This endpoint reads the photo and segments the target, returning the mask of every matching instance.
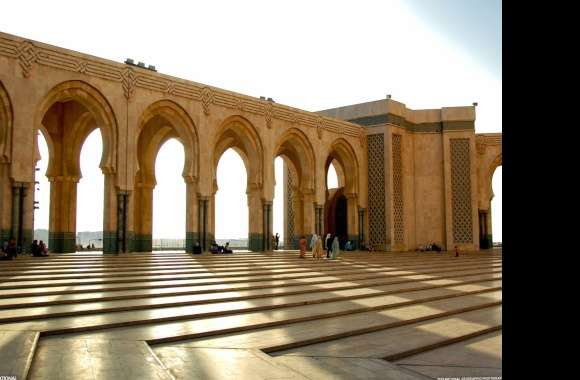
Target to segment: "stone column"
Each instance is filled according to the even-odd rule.
[[[105,239],[107,235],[103,233],[103,253],[127,252],[131,252],[132,248],[130,242],[128,222],[129,208],[129,202],[130,192],[119,190],[117,193],[117,229],[107,245]],[[116,246],[114,248],[112,242],[114,242]]]
[[[317,236],[322,236],[324,232],[324,205],[320,205],[316,204],[315,207],[316,232]]]
[[[355,243],[355,249],[359,249],[363,246],[366,246],[365,237],[365,227],[364,229],[365,221],[365,208],[359,208],[359,218],[358,216],[359,232],[358,243],[359,244]]]
[[[198,210],[197,183],[192,180],[186,181],[186,252],[193,253],[194,243],[199,241],[198,216]]]
[[[248,248],[252,251],[264,251],[264,231],[262,197],[262,192],[260,188],[253,184],[249,184],[247,192],[249,224]]]
[[[358,199],[356,194],[344,194],[347,199],[347,230],[348,240],[354,242],[358,241],[358,208]]]
[[[33,233],[32,231],[33,227],[33,198],[30,194],[30,190],[31,184],[26,182],[14,182],[12,186],[11,217],[11,227],[7,238],[14,237],[22,252],[28,252],[32,241]]]
[[[301,206],[302,211],[301,214],[302,220],[301,224],[302,228],[301,229],[302,235],[306,237],[307,241],[310,242],[312,236],[316,231],[315,202],[314,204],[315,195],[313,191],[302,191],[302,198]]]
[[[68,253],[76,251],[76,216],[77,188],[78,178],[70,176],[55,176],[49,177],[50,187],[49,237],[48,247],[52,252],[59,253]]]
[[[126,193],[117,191],[116,186],[116,176],[113,172],[104,172],[104,188],[103,227],[103,254],[122,252],[126,251],[126,228],[124,224],[122,227],[123,229],[122,236],[119,235],[118,219],[123,218],[125,224],[126,222],[127,207],[125,197]],[[119,244],[122,238],[123,249]]]
[[[11,230],[12,208],[12,191],[10,175],[10,168],[9,164],[0,162],[0,244],[6,241],[10,238]]]
[[[198,201],[197,214],[198,238],[203,251],[207,251],[211,242],[214,238],[215,225],[212,217],[215,202],[212,201],[213,197],[198,195],[197,196]]]
[[[273,227],[272,212],[272,201],[263,201],[263,224],[264,228],[263,241],[263,246],[265,251],[270,251],[273,249],[272,244]]]
[[[153,191],[154,185],[140,184],[136,188],[135,211],[135,238],[134,243],[136,252],[152,252],[152,213]]]

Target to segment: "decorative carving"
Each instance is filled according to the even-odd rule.
[[[366,147],[365,146],[366,141],[367,143],[366,134],[362,128],[359,131],[359,139],[360,147],[362,148]]]
[[[175,95],[175,83],[168,81],[166,84],[165,93],[172,96]]]
[[[270,129],[271,129],[272,125],[273,107],[272,103],[268,101],[264,105],[264,115],[266,123],[267,128]]]
[[[317,134],[319,139],[322,139],[322,135],[324,127],[324,120],[322,117],[318,116],[316,119],[316,124]]]
[[[80,60],[76,62],[77,66],[76,71],[82,74],[85,74],[87,69],[87,62],[83,60]]]
[[[486,149],[485,137],[483,136],[476,136],[476,150],[479,155],[484,154]]]
[[[129,99],[133,96],[135,89],[136,77],[134,72],[133,69],[129,68],[125,68],[125,70],[121,73],[122,85],[124,92],[125,98]]]
[[[214,101],[214,95],[212,89],[208,87],[204,87],[202,90],[201,94],[201,98],[203,110],[205,115],[208,116],[210,113],[210,106]]]
[[[473,243],[472,214],[471,191],[471,169],[470,142],[469,138],[450,139],[451,163],[451,182],[453,239],[455,243]]]
[[[404,243],[404,210],[403,187],[402,139],[402,135],[392,134],[392,141],[393,189],[393,219],[394,241],[398,243]]]
[[[22,70],[22,73],[25,78],[29,77],[32,68],[32,64],[36,62],[38,58],[38,55],[34,46],[30,41],[23,41],[18,48],[18,54],[19,64]]]
[[[244,103],[243,99],[239,98],[236,98],[236,108],[240,111],[244,111]]]
[[[384,139],[383,134],[374,134],[368,136],[368,175],[369,229],[369,241],[371,246],[382,245],[386,244],[385,203],[385,187],[384,166],[385,162],[384,155]]]
[[[291,114],[291,122],[296,125],[298,125],[300,124],[300,120],[298,116],[298,113],[295,112]]]

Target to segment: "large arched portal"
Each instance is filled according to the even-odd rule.
[[[356,156],[351,146],[343,139],[339,139],[332,144],[331,150],[326,160],[325,165],[326,199],[324,211],[324,234],[330,234],[338,237],[341,248],[348,240],[352,241],[355,247],[358,247],[361,234],[359,230],[358,209],[358,166]],[[331,166],[335,169],[338,184],[338,188],[329,188],[328,183],[328,173]]]
[[[208,220],[208,230],[202,243],[207,249],[208,241],[215,239],[215,195],[218,190],[217,175],[217,167],[220,159],[226,150],[233,149],[241,158],[247,171],[247,183],[246,188],[248,211],[248,248],[253,251],[260,251],[265,249],[269,246],[270,224],[269,220],[264,220],[264,216],[270,215],[271,205],[263,200],[263,149],[261,141],[255,128],[248,120],[240,116],[231,116],[224,120],[218,130],[216,135],[212,158],[212,174],[213,192],[210,200]]]
[[[493,240],[492,227],[492,209],[494,196],[493,185],[493,179],[495,179],[497,170],[502,164],[502,155],[500,154],[491,162],[487,170],[484,174],[485,185],[489,199],[485,199],[486,203],[485,207],[479,210],[479,223],[480,249],[488,249],[492,248],[494,239]],[[499,174],[501,177],[501,170],[499,170]]]
[[[135,178],[135,191],[133,203],[134,250],[140,252],[148,252],[152,250],[153,215],[153,191],[156,185],[155,166],[156,159],[162,145],[172,138],[183,144],[185,158],[183,166],[182,176],[186,184],[186,207],[185,214],[186,226],[183,234],[186,239],[186,251],[192,251],[194,241],[197,237],[193,235],[197,228],[195,215],[197,210],[196,206],[197,168],[197,133],[193,123],[185,111],[174,102],[163,100],[150,105],[141,116],[139,123],[139,132],[137,142],[137,170]]]
[[[284,216],[284,226],[285,248],[297,249],[299,238],[304,235],[308,241],[315,231],[314,192],[315,187],[314,172],[315,157],[313,149],[308,139],[302,131],[292,128],[285,132],[279,139],[274,152],[274,162],[279,156],[283,161],[283,167],[287,192]],[[275,173],[274,178],[280,173]]]
[[[104,175],[104,195],[103,236],[105,250],[114,250],[116,223],[115,215],[109,210],[116,210],[115,178],[116,168],[116,150],[117,124],[112,109],[104,97],[97,89],[82,81],[67,81],[52,88],[39,105],[36,116],[36,129],[42,132],[48,146],[49,154],[49,162],[46,174],[50,183],[49,248],[54,252],[75,252],[76,237],[77,185],[81,177],[80,162],[81,150],[86,139],[96,129],[100,129],[103,142],[103,151],[99,165]]]

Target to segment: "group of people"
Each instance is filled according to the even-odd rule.
[[[11,238],[8,240],[3,242],[2,246],[0,248],[0,260],[11,260],[15,259],[18,255],[20,248],[17,243],[15,238]],[[44,257],[48,256],[48,248],[45,243],[41,240],[34,240],[30,247],[30,251],[33,257]]]
[[[11,238],[7,241],[3,242],[2,246],[0,249],[0,260],[11,260],[16,258],[18,254],[18,247],[15,238]]]
[[[338,236],[334,236],[334,239],[329,232],[324,240],[316,234],[313,235],[310,242],[309,247],[312,251],[312,255],[314,259],[318,260],[323,258],[326,250],[326,258],[334,260],[340,253],[340,246]],[[303,235],[299,241],[300,254],[300,258],[306,258],[307,243],[306,239]]]
[[[209,249],[212,254],[225,253],[233,253],[233,249],[232,251],[229,246],[229,242],[228,242],[223,246],[218,245],[217,242],[213,241],[210,245],[210,249]],[[195,250],[194,248],[194,252],[195,254]]]
[[[434,243],[429,243],[423,246],[424,245],[420,245],[418,248],[418,250],[422,252],[425,251],[434,251],[441,252],[442,250],[442,248],[437,245],[437,244],[433,242]]]
[[[31,246],[31,252],[32,256],[37,257],[44,257],[48,256],[48,248],[45,243],[41,239],[39,243],[38,240],[34,240]]]

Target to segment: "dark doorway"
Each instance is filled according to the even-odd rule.
[[[341,249],[345,246],[344,245],[348,239],[347,218],[348,218],[347,211],[347,200],[343,193],[343,188],[339,188],[337,189],[333,189],[329,191],[329,198],[325,212],[326,216],[325,218],[326,232],[331,234],[333,236],[338,236]]]

